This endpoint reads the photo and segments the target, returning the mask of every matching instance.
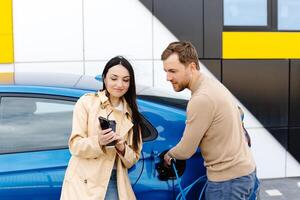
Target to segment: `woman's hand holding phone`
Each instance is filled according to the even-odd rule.
[[[111,128],[107,128],[109,129],[101,130],[100,129],[100,133],[98,135],[98,139],[99,145],[104,146],[102,145],[106,145],[114,141],[115,140],[116,140],[115,136],[116,137],[115,131],[114,133]]]
[[[108,119],[101,116],[99,117],[98,118],[100,125],[100,126],[102,130],[106,130],[110,128],[111,131],[112,129],[112,132],[115,132],[116,128],[116,121],[112,120],[108,120]],[[104,144],[107,146],[109,146],[113,147],[115,144],[114,140],[115,140],[117,139],[113,139],[112,141],[111,139],[111,142]],[[106,132],[103,134],[107,134],[110,132]]]

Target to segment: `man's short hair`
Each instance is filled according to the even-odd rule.
[[[198,59],[198,55],[196,49],[192,44],[191,42],[186,41],[183,41],[179,42],[174,42],[170,43],[166,49],[163,52],[161,56],[161,60],[166,60],[171,54],[175,53],[178,55],[179,59],[180,62],[186,66],[192,62],[194,62],[196,65],[196,69],[198,70],[200,69]]]

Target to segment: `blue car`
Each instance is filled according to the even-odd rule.
[[[94,92],[101,87],[102,83],[89,76],[79,77],[75,84],[65,83],[68,77],[64,77],[60,84],[56,84],[60,77],[54,78],[47,83],[48,74],[44,81],[44,87],[36,82],[37,75],[31,75],[32,79],[16,80],[14,85],[0,85],[0,200],[25,199],[53,200],[59,199],[64,175],[70,156],[68,148],[68,139],[71,133],[72,113],[74,105],[78,98],[87,92]],[[143,145],[141,159],[129,171],[129,175],[133,188],[138,199],[175,199],[180,193],[178,181],[174,178],[174,174],[169,174],[159,167],[161,160],[160,154],[178,143],[182,135],[185,124],[185,111],[187,99],[175,98],[166,92],[160,91],[145,87],[138,87],[138,106],[144,118]],[[188,161],[182,161],[181,173],[181,184],[184,189],[198,178],[206,174],[201,154],[199,150]],[[197,199],[205,183],[205,178],[193,186],[187,195],[187,199]],[[38,75],[38,79],[43,79]]]

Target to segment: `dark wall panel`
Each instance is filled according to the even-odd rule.
[[[180,40],[189,40],[194,44],[197,49],[200,58],[204,57],[203,56],[203,11],[202,13],[203,7],[203,0],[153,0],[153,9],[154,7],[153,13],[173,34]]]
[[[300,127],[300,60],[292,60],[291,62],[291,66],[290,85],[290,126],[295,127]]]
[[[288,104],[289,64],[288,60],[223,60],[223,70],[222,79],[224,84],[258,119],[265,127],[288,127]]]
[[[299,143],[300,139],[300,128],[291,128],[289,131],[288,146],[288,150],[298,162],[300,162],[300,147]]]
[[[222,41],[223,21],[223,0],[204,0],[204,58],[222,58]]]
[[[219,60],[209,60],[201,59],[200,61],[204,64],[211,73],[214,74],[215,77],[220,81],[221,81],[221,61]],[[200,70],[201,72],[201,69]]]
[[[281,145],[287,150],[288,148],[288,128],[267,128],[267,129]]]

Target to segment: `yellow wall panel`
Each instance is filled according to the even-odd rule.
[[[12,35],[6,34],[0,34],[0,63],[12,63],[14,62],[13,53],[13,40]]]
[[[290,58],[296,59],[300,58],[300,32],[223,32],[223,48],[223,58],[226,59],[285,59]]]
[[[14,62],[14,58],[13,53],[14,52],[13,47],[13,29],[12,22],[13,24],[12,15],[12,0],[0,0],[0,63],[12,63]]]
[[[12,35],[12,0],[0,0],[0,34],[5,33],[11,33]]]
[[[14,73],[12,72],[0,72],[0,84],[13,84],[14,82]]]

